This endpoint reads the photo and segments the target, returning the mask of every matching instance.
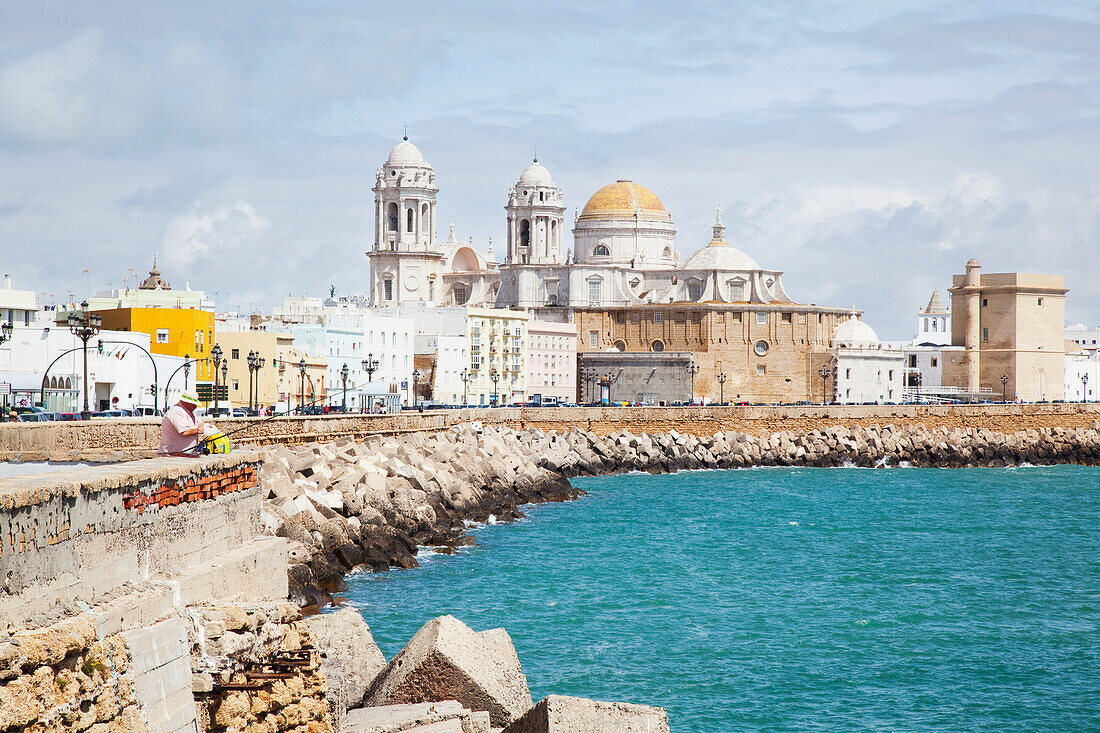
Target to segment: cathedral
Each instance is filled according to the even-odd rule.
[[[536,160],[525,168],[507,194],[507,233],[503,261],[495,262],[491,242],[487,257],[480,254],[466,241],[456,241],[452,225],[447,242],[437,243],[435,171],[407,137],[394,147],[375,177],[375,241],[370,252],[371,305],[388,306],[419,302],[431,305],[490,305],[530,309],[550,320],[564,320],[571,308],[615,308],[641,304],[694,303],[793,303],[783,290],[780,271],[761,268],[750,256],[728,243],[719,209],[709,243],[683,260],[675,244],[676,230],[670,213],[655,193],[631,180],[618,180],[595,192],[573,222],[571,248],[564,239],[564,196],[547,169]]]

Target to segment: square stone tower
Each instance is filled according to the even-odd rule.
[[[952,345],[964,347],[963,356],[944,364],[944,383],[975,393],[988,387],[993,399],[1019,399],[1023,401],[1059,400],[1064,398],[1064,366],[1065,278],[1061,275],[1021,273],[982,273],[978,260],[972,259],[966,264],[966,274],[954,276],[951,289]]]

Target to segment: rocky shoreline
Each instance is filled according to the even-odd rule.
[[[350,571],[417,567],[416,554],[425,545],[447,553],[475,541],[466,533],[467,522],[510,521],[521,516],[521,504],[574,499],[583,493],[570,485],[570,477],[638,471],[660,473],[684,470],[787,466],[797,467],[888,466],[951,467],[1073,463],[1100,465],[1100,423],[1093,422],[1089,428],[1028,430],[1005,434],[985,429],[929,429],[913,425],[854,428],[837,427],[801,433],[786,431],[763,436],[727,431],[701,437],[671,432],[652,435],[619,431],[606,437],[577,428],[563,434],[472,423],[435,433],[413,433],[393,438],[343,439],[331,444],[269,448],[260,479],[266,494],[263,519],[270,533],[290,539],[290,598],[306,609],[326,606],[345,588],[344,575]]]

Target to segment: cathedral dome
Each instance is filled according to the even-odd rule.
[[[874,329],[853,315],[852,317],[837,326],[834,332],[833,338],[837,345],[853,347],[868,346],[877,346],[880,342]]]
[[[593,219],[603,220],[626,219],[633,220],[636,213],[642,218],[671,221],[671,216],[661,201],[652,191],[629,180],[619,180],[600,189],[588,200],[579,218],[580,220]]]
[[[688,257],[682,265],[682,269],[687,270],[751,271],[760,270],[760,266],[747,254],[731,246],[727,243],[713,243],[700,249]]]
[[[554,185],[549,171],[537,161],[536,157],[533,163],[526,168],[521,174],[518,182],[523,185],[552,187]]]
[[[390,151],[387,164],[393,166],[411,166],[424,165],[425,161],[419,149],[405,138]]]

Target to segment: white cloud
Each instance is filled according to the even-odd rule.
[[[161,250],[165,259],[171,264],[182,267],[188,266],[198,259],[212,256],[216,261],[219,256],[234,254],[237,250],[254,245],[256,236],[270,226],[270,222],[258,213],[248,201],[238,201],[230,206],[222,206],[211,209],[196,200],[187,212],[172,219],[167,225],[161,243]]]

